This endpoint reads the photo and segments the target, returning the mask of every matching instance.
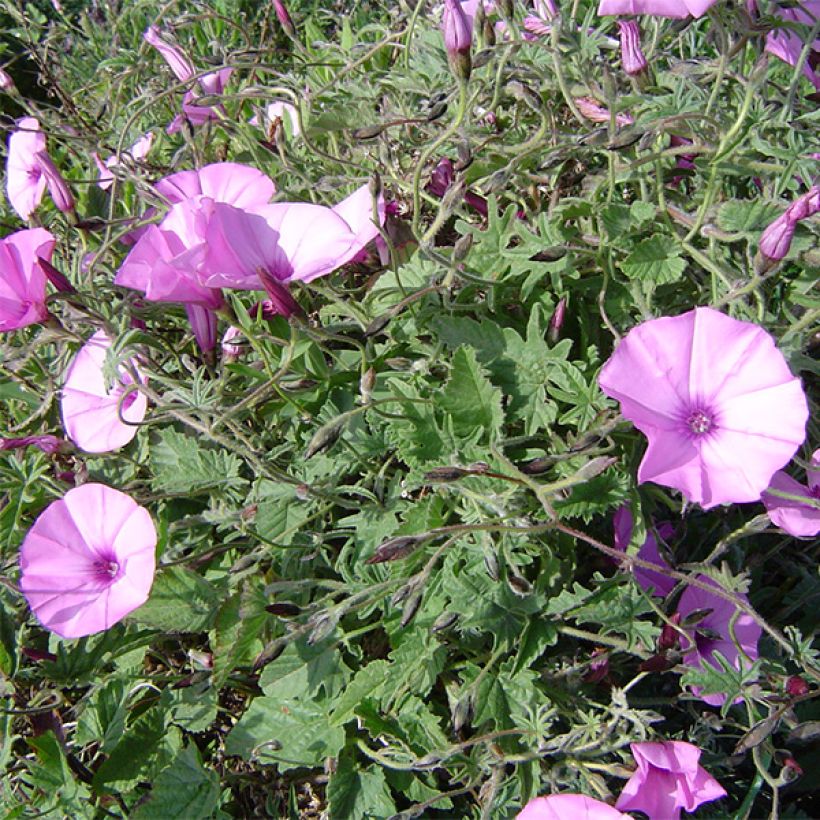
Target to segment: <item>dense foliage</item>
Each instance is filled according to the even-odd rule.
[[[820,311],[817,218],[799,223],[785,260],[762,264],[759,236],[816,179],[818,110],[807,78],[762,50],[776,17],[721,0],[701,19],[640,18],[649,71],[638,81],[621,71],[616,24],[586,0],[564,1],[548,32],[525,39],[523,2],[474,35],[470,81],[454,78],[433,3],[288,3],[296,32],[289,38],[268,3],[216,0],[205,3],[6,4],[2,59],[16,86],[1,98],[9,128],[23,115],[36,116],[76,201],[76,216],[44,200],[35,218],[59,239],[52,263],[74,286],[47,301],[53,319],[4,334],[0,351],[0,433],[7,438],[65,434],[58,402],[67,367],[83,342],[101,328],[114,340],[107,368],[136,356],[149,409],[131,444],[98,456],[65,443],[48,453],[34,447],[9,450],[0,461],[0,766],[0,805],[9,816],[132,817],[511,817],[539,793],[580,792],[609,801],[634,767],[630,742],[685,739],[703,749],[701,763],[729,793],[697,816],[817,816],[819,656],[813,641],[818,600],[817,543],[792,537],[771,523],[761,502],[701,508],[661,485],[636,481],[645,440],[596,381],[618,340],[641,321],[708,306],[769,331],[808,395],[811,414],[805,442],[789,470],[798,480],[820,439],[816,414]],[[237,327],[233,348],[202,353],[180,304],[149,300],[112,282],[129,249],[120,239],[162,205],[151,184],[171,173],[227,160],[256,167],[275,180],[278,199],[332,205],[364,184],[389,203],[381,244],[335,272],[289,289],[304,313],[287,318],[254,307],[263,294],[226,289],[218,332]],[[148,510],[157,530],[157,570],[148,602],[105,632],[63,640],[37,623],[19,589],[18,554],[27,530],[48,504],[88,481],[119,489]],[[710,578],[762,629],[758,659],[745,665],[686,666],[676,640],[658,647],[685,588],[707,589]],[[166,134],[192,84],[178,81],[143,34],[150,23],[181,47],[199,73],[232,67],[215,119]],[[613,516],[626,503],[634,519],[628,554],[657,534],[673,591],[653,598],[617,557]],[[92,155],[118,156],[149,130],[156,136],[145,160],[124,158],[104,191]],[[275,100],[294,105],[298,120],[267,121],[263,110]],[[612,113],[596,125],[578,107],[591,97]],[[4,204],[3,235],[26,227]]]

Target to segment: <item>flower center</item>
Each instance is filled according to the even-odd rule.
[[[112,559],[101,558],[94,563],[94,568],[98,576],[99,580],[106,582],[115,580],[119,574],[120,570],[120,566],[118,562]]]
[[[695,410],[686,418],[686,423],[690,431],[697,436],[703,435],[709,432],[713,426],[713,420],[708,414],[701,410]]]

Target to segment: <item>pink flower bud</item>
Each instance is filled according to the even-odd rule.
[[[52,435],[37,435],[19,438],[0,438],[0,451],[25,448],[31,446],[36,447],[46,454],[53,454],[67,449],[71,449],[71,445],[62,439]]]
[[[15,85],[10,75],[4,70],[0,68],[0,90],[10,92],[15,89]]]
[[[549,323],[548,333],[548,337],[551,343],[556,343],[560,336],[560,332],[564,322],[566,311],[566,298],[561,298],[557,304]]]
[[[442,20],[442,27],[446,49],[450,55],[459,54],[469,54],[472,40],[472,25],[459,0],[446,0]]]
[[[820,186],[814,185],[810,190],[792,203],[781,216],[774,220],[762,233],[759,244],[760,255],[769,261],[780,261],[788,254],[797,222],[807,218],[820,211]]]
[[[788,694],[793,697],[799,697],[808,694],[810,689],[806,681],[801,676],[793,675],[787,679],[785,687]]]
[[[637,23],[633,20],[625,21],[618,20],[618,26],[620,35],[622,68],[630,76],[636,76],[646,71],[648,65],[645,57],[641,49],[639,28]]]
[[[232,340],[243,337],[242,331],[238,328],[234,326],[229,326],[223,336],[221,343],[223,358],[227,361],[233,361],[241,355],[243,347]]]
[[[593,122],[606,123],[610,122],[610,112],[596,100],[590,97],[581,97],[574,100],[577,107],[582,116]],[[634,124],[634,118],[629,114],[624,112],[616,115],[615,119],[617,126],[624,126]]]
[[[37,164],[46,182],[50,194],[57,208],[64,213],[72,213],[75,208],[75,202],[68,185],[51,158],[46,151],[40,151],[35,156]]]
[[[192,63],[177,45],[168,43],[161,37],[159,29],[151,24],[143,35],[145,41],[157,49],[171,70],[180,82],[185,82],[191,79],[196,72]]]
[[[288,11],[282,0],[273,0],[273,4],[276,15],[283,29],[288,36],[294,37],[296,33],[295,27]]]

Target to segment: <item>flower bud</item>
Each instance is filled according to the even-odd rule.
[[[64,213],[72,213],[75,208],[75,202],[68,185],[51,158],[46,151],[40,151],[35,156],[36,162],[46,181],[49,192],[57,208]]]
[[[548,334],[548,339],[550,343],[555,344],[560,337],[560,332],[563,325],[566,311],[566,299],[562,297],[557,304],[549,323]]]
[[[796,225],[800,221],[820,212],[820,186],[814,185],[810,190],[792,203],[781,216],[774,220],[762,233],[759,244],[759,252],[763,259],[769,263],[782,260],[788,254]]]
[[[808,684],[801,676],[793,675],[787,679],[785,687],[788,694],[793,697],[799,697],[807,694],[810,690]]]
[[[646,59],[641,49],[640,38],[640,33],[637,22],[630,20],[626,21],[618,21],[621,49],[621,61],[623,69],[628,76],[636,76],[645,72],[648,67]]]
[[[0,68],[0,90],[7,92],[11,92],[15,90],[15,85],[10,75],[4,70]]]
[[[445,0],[445,4],[442,19],[442,28],[444,40],[452,70],[457,77],[465,80],[469,77],[471,69],[470,53],[472,40],[472,23],[465,12],[459,0]]]
[[[183,52],[179,46],[167,43],[161,36],[158,28],[151,24],[143,35],[144,40],[157,49],[173,73],[181,83],[191,79],[196,73],[193,65]]]
[[[289,37],[294,38],[296,34],[296,30],[291,17],[287,9],[282,0],[273,0],[273,4],[275,12],[280,24],[285,32]]]
[[[229,363],[236,360],[242,354],[242,346],[232,340],[243,336],[240,329],[234,326],[229,326],[223,336],[221,343],[222,352],[224,361]]]

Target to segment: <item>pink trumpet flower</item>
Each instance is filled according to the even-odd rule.
[[[616,803],[616,809],[640,811],[644,812],[650,820],[679,820],[681,809],[693,813],[700,805],[726,796],[726,792],[712,776],[699,765],[701,750],[689,743],[677,741],[634,743],[630,745],[638,768],[625,786]]]
[[[695,623],[684,627],[688,638],[681,638],[681,648],[684,653],[683,663],[696,668],[707,666],[722,669],[714,653],[719,652],[732,666],[739,669],[744,665],[748,665],[758,657],[758,645],[762,632],[761,628],[747,613],[739,612],[735,605],[719,596],[694,586],[688,586],[681,597],[678,606],[678,613],[681,617],[681,624],[685,625],[688,617],[695,613],[706,613]],[[727,697],[722,693],[702,694],[699,689],[693,689],[695,694],[710,705],[721,706]],[[702,574],[697,579],[719,589],[717,583]],[[745,595],[736,592],[737,597],[748,603]]]
[[[230,162],[208,164],[201,169],[181,171],[168,176],[158,181],[154,187],[158,194],[171,204],[199,197],[206,197],[218,202],[222,202],[247,210],[269,203],[276,191],[275,183],[262,172],[251,166]]]
[[[770,31],[766,38],[765,50],[792,66],[796,67],[803,51],[804,41],[792,28],[783,27]],[[806,35],[820,17],[820,0],[798,0],[785,6],[775,5],[773,10],[775,15],[787,23],[796,23],[806,27]],[[806,60],[802,67],[802,71],[814,85],[815,89],[820,90],[820,73],[817,68],[820,51],[820,36],[813,43]]]
[[[807,474],[807,486],[799,483],[785,472],[781,471],[776,472],[767,491],[763,493],[762,499],[771,522],[792,536],[806,538],[820,535],[820,448],[814,452]],[[779,497],[772,494],[771,490],[780,491],[801,498],[805,498],[806,502]]]
[[[598,14],[602,16],[615,15],[639,15],[644,14],[672,18],[682,19],[691,16],[699,19],[717,0],[600,0]]]
[[[50,261],[56,242],[55,237],[45,229],[35,228],[15,232],[0,241],[0,331],[5,332],[45,321],[50,316],[46,306],[46,275],[42,263]]]
[[[18,123],[8,140],[7,173],[7,195],[12,207],[23,220],[27,220],[40,204],[46,188],[46,180],[37,158],[38,154],[46,150],[46,137],[40,131],[39,121],[32,117],[24,117]]]
[[[522,811],[516,816],[516,820],[629,820],[629,816],[624,814],[607,804],[585,795],[577,794],[559,794],[535,798],[529,801]]]
[[[157,534],[149,513],[126,494],[101,484],[88,483],[68,491],[63,498],[53,502],[40,514],[26,535],[20,550],[20,587],[35,616],[45,628],[65,638],[79,638],[108,629],[146,601],[153,583]]]
[[[757,501],[775,473],[789,461],[805,438],[808,407],[800,381],[794,377],[771,336],[756,324],[735,320],[709,308],[698,308],[678,316],[649,320],[632,329],[620,343],[598,376],[602,391],[621,402],[621,412],[648,438],[648,446],[638,471],[639,482],[651,481],[681,491],[686,499],[707,509],[721,504]]]
[[[634,577],[639,586],[646,591],[662,597],[669,595],[676,585],[675,581],[662,572],[635,566],[633,570]],[[625,552],[632,538],[633,517],[628,505],[622,505],[612,518],[615,532],[614,547]],[[655,533],[650,531],[637,554],[637,558],[656,565],[661,570],[670,569],[660,553]],[[665,541],[674,536],[674,527],[668,522],[660,522],[656,527],[657,535]]]
[[[132,440],[136,434],[138,425],[144,418],[147,407],[146,397],[137,388],[126,392],[133,383],[133,376],[121,365],[117,372],[117,380],[110,388],[104,374],[105,359],[112,342],[103,331],[97,331],[77,353],[67,371],[61,397],[61,409],[64,428],[68,436],[80,449],[93,453],[109,452],[120,448]],[[136,363],[132,358],[129,363],[136,369]]]
[[[186,82],[192,78],[196,72],[192,63],[178,45],[169,43],[163,38],[158,27],[154,25],[150,25],[143,35],[145,41],[157,49],[173,73],[180,82]]]

